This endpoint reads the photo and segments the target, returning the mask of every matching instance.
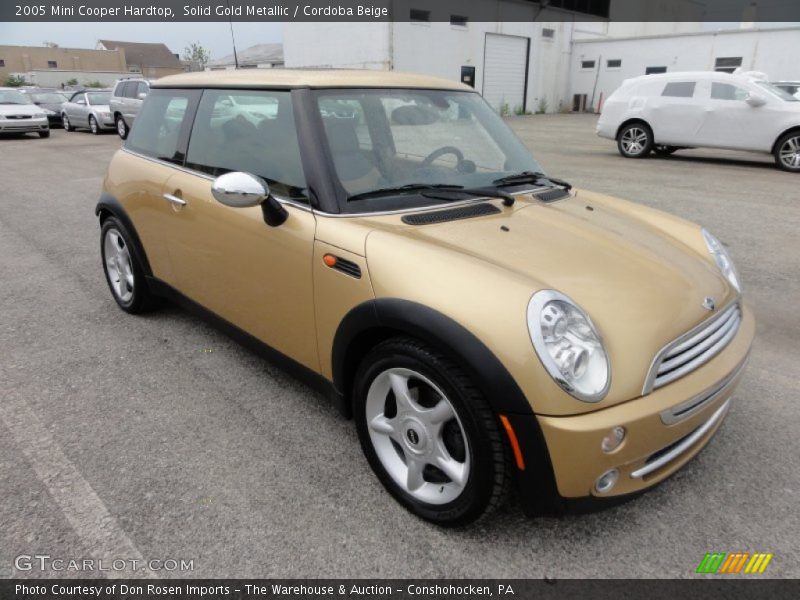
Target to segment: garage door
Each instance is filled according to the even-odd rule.
[[[526,70],[529,42],[530,38],[496,34],[486,34],[485,51],[483,93],[486,100],[498,111],[503,104],[507,104],[510,111],[523,107],[525,100]]]

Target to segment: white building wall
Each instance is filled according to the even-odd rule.
[[[309,23],[295,22],[283,22],[283,41],[284,63],[286,68],[340,68],[391,69],[390,34],[391,23],[352,23],[318,22]]]
[[[716,58],[723,57],[743,57],[742,70],[764,71],[771,79],[800,80],[800,62],[794,52],[787,52],[787,48],[800,48],[800,28],[764,30],[737,30],[673,36],[591,41],[574,41],[570,67],[569,99],[574,94],[586,94],[589,103],[594,99],[593,107],[597,109],[601,96],[606,99],[625,79],[645,74],[647,67],[666,66],[668,72],[684,71],[713,70]],[[606,62],[610,59],[622,59],[622,66],[618,69],[609,69]],[[587,60],[595,60],[595,69],[583,69],[581,63]]]

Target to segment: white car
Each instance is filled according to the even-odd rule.
[[[47,115],[45,110],[34,104],[29,97],[13,88],[0,88],[0,134],[22,133],[35,132],[42,138],[49,137],[50,133]]]
[[[777,165],[786,171],[800,172],[800,101],[792,95],[768,82],[764,73],[676,72],[664,74],[642,76],[626,80],[606,101],[597,124],[597,135],[616,140],[620,154],[629,158],[645,158],[653,150],[656,154],[665,155],[683,148],[707,147],[773,153]]]

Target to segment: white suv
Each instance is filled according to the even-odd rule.
[[[142,78],[125,78],[118,80],[115,84],[109,104],[118,134],[122,139],[126,139],[144,99],[150,91],[150,81]]]
[[[598,136],[616,140],[621,154],[628,158],[643,158],[653,151],[661,156],[683,148],[706,147],[773,153],[777,165],[784,170],[800,173],[800,101],[792,95],[768,82],[764,74],[755,72],[730,74],[719,72],[678,72],[665,74],[642,76],[626,80],[606,101],[597,124]]]

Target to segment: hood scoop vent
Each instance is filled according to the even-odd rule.
[[[568,190],[561,188],[555,188],[543,192],[535,193],[534,196],[538,199],[543,202],[551,202],[565,198],[571,195]]]
[[[475,217],[484,216],[501,213],[501,210],[495,205],[488,203],[481,203],[457,208],[432,212],[412,214],[403,216],[402,221],[407,224],[416,225],[422,225],[433,224]]]

